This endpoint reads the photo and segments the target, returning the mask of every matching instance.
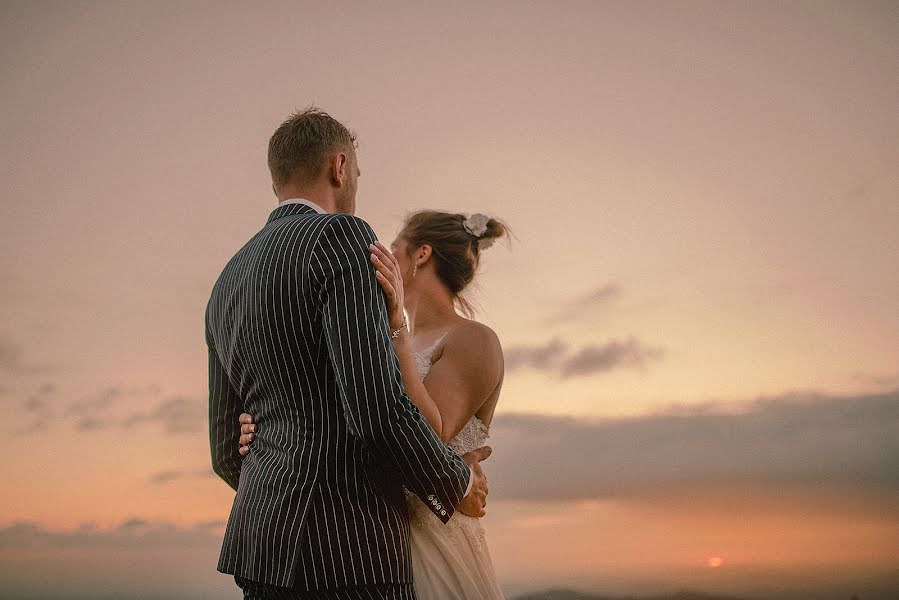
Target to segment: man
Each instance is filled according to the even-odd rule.
[[[456,508],[474,516],[483,515],[488,485],[479,464],[491,451],[484,447],[460,458],[437,436],[404,392],[398,361],[391,345],[386,303],[369,260],[369,246],[377,239],[369,224],[354,215],[358,171],[354,135],[329,115],[313,107],[291,116],[276,130],[269,143],[269,166],[278,203],[265,224],[229,261],[213,287],[205,319],[209,355],[210,443],[214,471],[237,491],[229,517],[217,569],[233,575],[247,598],[413,598],[408,524],[402,486],[409,488],[446,524]],[[259,427],[250,455],[239,454],[240,412],[252,412]]]

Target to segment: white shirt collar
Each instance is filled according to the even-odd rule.
[[[309,200],[300,198],[292,198],[294,199],[289,199],[279,202],[278,207],[288,204],[292,204],[295,203],[304,204],[313,208],[317,212],[321,214],[326,214],[326,211],[321,207],[315,203]]]

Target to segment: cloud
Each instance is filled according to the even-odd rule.
[[[111,425],[109,415],[111,407],[125,395],[124,390],[117,386],[110,386],[93,395],[71,403],[64,409],[63,416],[72,419],[77,430],[86,431],[93,431],[105,429]]]
[[[122,421],[122,426],[128,428],[148,424],[156,424],[162,427],[167,431],[173,433],[183,433],[196,432],[206,426],[206,415],[207,405],[196,400],[182,396],[173,396],[159,404],[151,410],[131,414]]]
[[[558,362],[559,356],[565,352],[568,345],[558,339],[554,339],[544,344],[536,346],[514,346],[504,350],[504,363],[506,371],[511,371],[526,367],[541,369],[548,369],[554,367]]]
[[[584,375],[625,367],[636,368],[642,371],[648,361],[661,359],[665,353],[662,349],[645,346],[633,338],[621,342],[614,340],[601,346],[591,345],[583,348],[576,353],[566,358],[561,365],[561,374],[565,377]]]
[[[899,389],[889,393],[842,397],[813,394],[794,394],[756,400],[739,413],[721,411],[722,406],[710,405],[698,408],[674,407],[661,413],[638,418],[593,420],[575,418],[497,413],[488,442],[495,450],[485,467],[491,480],[491,494],[500,499],[585,499],[606,497],[651,495],[667,486],[762,484],[842,485],[899,491]]]
[[[17,413],[17,427],[8,434],[15,438],[20,437],[44,430],[52,422],[54,414],[54,397],[57,387],[52,383],[44,383],[19,403],[22,408],[21,413]],[[12,395],[12,389],[8,387],[8,392],[0,395]]]
[[[25,368],[23,361],[24,352],[21,346],[6,336],[0,336],[0,371],[12,374],[17,374],[22,372]]]
[[[218,477],[209,466],[192,469],[169,469],[156,472],[149,477],[148,481],[153,484],[165,484],[172,481],[190,478],[197,478],[201,479]]]
[[[150,545],[176,543],[191,539],[198,535],[220,543],[220,529],[225,528],[225,521],[220,519],[202,521],[186,526],[166,521],[157,521],[134,516],[124,520],[119,524],[107,529],[101,529],[93,522],[84,522],[74,529],[67,531],[52,531],[32,521],[19,521],[0,530],[0,550],[12,550],[23,547],[68,547],[98,544],[108,546],[133,540]]]
[[[591,316],[595,316],[595,309],[600,308],[605,308],[617,300],[622,294],[622,290],[619,284],[613,283],[607,283],[565,304],[563,308],[546,319],[546,323],[556,323],[569,320],[573,317],[576,317],[588,311]]]
[[[43,430],[53,423],[69,422],[76,431],[93,432],[118,428],[131,430],[147,426],[161,426],[166,432],[180,434],[197,432],[206,426],[206,403],[186,396],[173,395],[158,401],[149,408],[133,409],[133,405],[146,406],[162,394],[161,387],[155,383],[144,386],[108,386],[56,410],[57,385],[53,383],[44,383],[21,403],[24,413],[34,419],[30,425],[18,429],[14,435],[23,435]]]
[[[25,351],[22,345],[7,335],[0,334],[0,374],[11,376],[19,377],[50,372],[53,368],[48,364],[41,364],[29,362],[25,356]]]
[[[30,414],[36,414],[45,416],[52,412],[52,406],[51,399],[55,392],[56,386],[50,382],[42,385],[25,400],[22,405],[26,412]]]
[[[644,371],[648,362],[662,359],[665,353],[662,348],[648,346],[631,337],[623,341],[612,340],[604,344],[590,344],[576,351],[570,351],[567,343],[557,338],[543,344],[534,346],[518,345],[504,350],[505,368],[509,372],[525,368],[531,368],[556,374],[563,378],[585,376],[621,368],[633,368]]]
[[[166,470],[157,472],[150,476],[149,481],[152,483],[167,483],[176,479],[180,479],[184,476],[184,472],[180,470],[175,470]]]
[[[855,381],[879,387],[890,387],[899,385],[899,373],[887,374],[875,374],[864,372],[855,372],[852,377]]]
[[[225,522],[221,519],[202,521],[188,526],[136,517],[132,517],[111,528],[103,529],[88,521],[69,531],[52,531],[30,521],[20,521],[0,530],[0,579],[3,583],[3,598],[59,598],[62,589],[66,598],[82,600],[137,598],[219,598],[240,595],[232,577],[224,576],[215,570]]]

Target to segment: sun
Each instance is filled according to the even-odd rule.
[[[707,565],[712,568],[717,568],[722,566],[724,562],[723,558],[719,556],[713,556],[708,558]]]

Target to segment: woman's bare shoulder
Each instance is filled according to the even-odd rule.
[[[502,347],[498,336],[492,328],[480,322],[468,319],[462,319],[459,323],[449,330],[439,349],[439,354],[443,354],[444,349],[451,348],[454,354],[462,355],[473,361],[482,362],[491,362],[502,365],[503,359]]]

